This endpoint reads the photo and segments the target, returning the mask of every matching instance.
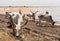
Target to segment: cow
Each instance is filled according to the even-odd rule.
[[[33,19],[34,23],[35,21],[35,14],[39,11],[34,12],[30,11],[32,14],[33,15],[28,14],[26,15]]]
[[[53,20],[51,15],[47,15],[50,13],[48,12],[47,11],[45,15],[41,15],[37,17],[39,17],[39,25],[43,25],[44,23],[44,26],[54,26],[55,22]]]
[[[27,24],[28,20],[27,18],[25,19],[25,15],[20,12],[22,11],[18,12],[6,12],[6,19],[8,17],[10,21],[7,23],[10,23],[10,25],[13,29],[13,34],[17,37],[19,37],[20,33],[23,28],[22,27]],[[23,23],[24,21],[25,20],[25,23]]]
[[[41,15],[37,17],[39,17],[39,24],[41,27],[44,23],[45,25],[46,26],[54,26],[55,22],[53,21],[52,16],[45,17],[45,15]]]

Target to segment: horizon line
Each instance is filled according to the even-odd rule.
[[[45,7],[49,8],[47,7],[54,7],[52,8],[56,7],[60,7],[60,6],[0,6],[1,7],[33,7],[36,8]]]

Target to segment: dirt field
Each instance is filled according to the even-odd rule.
[[[35,26],[37,25],[33,22],[28,22],[28,23],[25,27],[24,25],[23,33],[24,37],[24,41],[59,41],[60,37],[60,27],[54,26],[56,27],[41,27]],[[16,37],[15,37],[10,33],[12,33],[12,29],[8,28],[6,22],[8,22],[8,19],[4,18],[6,17],[2,15],[0,15],[0,41],[17,41]]]

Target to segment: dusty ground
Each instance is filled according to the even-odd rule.
[[[5,23],[9,20],[4,18],[6,17],[1,15],[0,16],[0,41],[16,41],[16,38],[10,33],[12,33],[12,29],[8,28],[7,29],[7,24]],[[25,29],[24,30],[23,34],[25,38],[24,37],[24,41],[58,41],[58,39],[53,37],[54,36],[51,37],[43,34],[39,34],[39,35],[33,32],[29,31]],[[51,31],[56,33],[56,32],[60,34],[60,27],[37,27],[35,23],[33,22],[28,22],[28,23],[25,27],[37,30],[41,31],[40,30],[40,28],[44,30]],[[35,34],[36,34],[36,35],[35,36]],[[53,35],[53,34],[52,33],[52,35]]]

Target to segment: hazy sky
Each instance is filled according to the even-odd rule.
[[[60,6],[60,0],[0,0],[0,6]]]

